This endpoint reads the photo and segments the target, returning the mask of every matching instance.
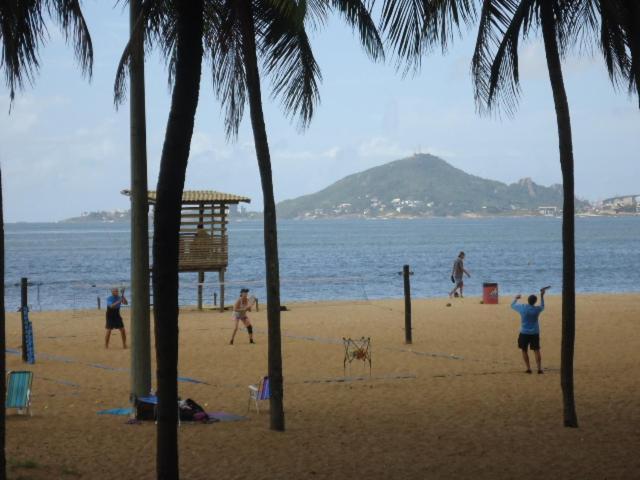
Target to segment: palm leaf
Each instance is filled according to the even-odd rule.
[[[513,114],[518,101],[519,91],[518,45],[520,35],[526,36],[530,29],[536,24],[535,19],[537,17],[536,0],[485,0],[480,15],[480,21],[476,45],[472,61],[472,74],[474,82],[475,98],[478,109],[482,112],[491,110],[498,103],[502,104],[508,114]]]
[[[422,56],[436,47],[440,47],[444,53],[456,34],[460,33],[461,24],[469,24],[476,19],[476,2],[472,0],[385,0],[382,7],[380,28],[385,34],[385,40],[392,48],[397,58],[397,66],[406,65],[407,69],[420,69]]]
[[[92,41],[78,0],[56,0],[48,3],[51,16],[57,17],[67,40],[73,44],[76,57],[81,67],[82,71],[90,77],[92,75],[93,53]]]
[[[291,117],[299,117],[301,128],[307,127],[314,113],[315,106],[319,101],[319,93],[318,84],[321,80],[321,73],[313,54],[305,28],[306,5],[302,4],[298,10],[291,7],[286,11],[268,2],[257,2],[256,16],[260,18],[256,31],[259,41],[259,48],[266,75],[271,77],[273,86],[272,95],[276,98],[280,98],[285,113]]]
[[[237,137],[240,122],[243,116],[246,99],[246,78],[242,53],[237,4],[234,0],[225,0],[218,5],[208,4],[205,10],[206,21],[204,45],[206,54],[211,63],[213,88],[225,111],[225,128],[227,137]]]
[[[0,4],[0,39],[2,46],[0,57],[0,68],[4,69],[5,81],[9,89],[11,101],[15,98],[15,91],[24,87],[25,82],[31,83],[39,67],[38,50],[46,39],[47,31],[44,16],[44,10],[59,23],[66,37],[74,46],[75,54],[83,72],[90,78],[92,73],[93,53],[91,38],[78,0],[51,0],[45,1],[3,0]]]
[[[367,54],[374,60],[384,59],[384,49],[382,40],[373,20],[370,13],[373,2],[367,3],[360,0],[332,0],[333,9],[340,13],[346,21],[352,28],[357,29],[359,34],[361,43]]]
[[[175,13],[171,0],[143,0],[140,13],[136,21],[132,34],[126,44],[118,64],[114,85],[114,103],[116,108],[124,102],[126,98],[127,81],[132,53],[133,39],[139,35],[143,35],[143,41],[146,49],[150,50],[158,43],[168,64],[168,79],[170,84],[173,77],[174,67],[174,54],[176,35],[176,28]],[[128,0],[124,0],[125,5]]]

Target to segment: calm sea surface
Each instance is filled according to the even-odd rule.
[[[465,265],[472,277],[465,281],[465,295],[480,296],[483,282],[499,282],[501,295],[532,292],[547,284],[552,285],[551,294],[561,291],[561,219],[537,218],[440,219],[372,221],[362,220],[284,221],[278,223],[282,301],[393,298],[403,295],[402,264],[409,264],[414,274],[411,278],[412,294],[416,297],[446,296],[452,285],[449,279],[452,263],[460,249],[466,252]],[[98,295],[104,301],[111,285],[128,285],[130,268],[129,225],[111,224],[7,224],[6,229],[6,309],[15,311],[20,303],[19,280],[26,276],[33,284],[29,289],[29,299],[32,309],[74,309],[95,307]],[[640,221],[639,217],[591,217],[576,219],[577,287],[578,292],[640,292]],[[264,299],[264,264],[261,221],[230,223],[229,233],[230,257],[226,276],[228,301],[234,298],[241,286],[249,287],[258,298]],[[197,274],[181,274],[181,304],[195,304]],[[217,274],[209,273],[206,279],[205,302],[212,303],[213,292],[217,290]]]

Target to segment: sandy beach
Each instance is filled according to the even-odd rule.
[[[180,319],[180,375],[203,383],[180,382],[180,396],[194,399],[211,411],[223,411],[245,416],[247,420],[206,424],[183,423],[179,429],[181,477],[187,479],[277,479],[290,478],[357,479],[494,478],[624,479],[639,478],[640,456],[640,295],[585,295],[578,297],[574,387],[580,429],[563,428],[560,380],[560,297],[550,296],[540,321],[544,375],[526,375],[516,341],[520,321],[505,297],[499,305],[482,305],[479,298],[453,299],[417,299],[413,301],[413,345],[404,345],[404,313],[402,300],[290,304],[282,316],[285,391],[286,433],[270,432],[268,413],[247,412],[248,386],[267,372],[266,310],[251,313],[257,344],[250,345],[245,331],[239,332],[234,346],[227,345],[233,327],[230,312],[183,310]],[[104,349],[104,311],[31,312],[38,363],[25,366],[16,351],[20,346],[19,314],[7,314],[7,370],[33,370],[32,418],[7,412],[7,450],[9,478],[38,479],[154,479],[155,423],[129,425],[126,416],[98,415],[99,410],[128,406],[130,357],[115,332],[109,350]],[[342,337],[372,337],[372,370],[357,360],[344,374]],[[129,327],[129,311],[122,312]]]

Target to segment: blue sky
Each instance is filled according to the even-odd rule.
[[[514,118],[479,117],[476,113],[469,67],[475,32],[469,32],[443,57],[438,51],[424,60],[420,73],[404,78],[395,71],[393,61],[374,64],[366,57],[352,32],[336,19],[312,35],[314,50],[322,70],[321,103],[309,128],[302,133],[283,113],[278,102],[270,99],[268,80],[264,86],[265,114],[272,156],[276,201],[316,191],[347,175],[419,152],[431,153],[472,174],[509,183],[528,176],[543,186],[561,182],[555,118],[542,44],[534,40],[521,45],[522,99]],[[118,193],[129,185],[128,103],[116,111],[113,105],[113,82],[116,66],[128,35],[128,11],[110,0],[86,0],[83,5],[94,43],[95,62],[92,82],[83,79],[70,49],[54,23],[50,25],[50,39],[41,52],[41,68],[34,85],[20,92],[9,115],[9,97],[4,84],[0,88],[0,163],[2,167],[5,221],[55,221],[88,211],[129,208],[128,199]],[[573,124],[577,195],[592,201],[619,194],[640,194],[640,115],[635,98],[612,89],[600,58],[574,55],[566,59],[564,71]],[[220,107],[212,91],[209,66],[205,64],[198,112],[186,181],[186,189],[213,189],[252,197],[250,209],[261,210],[262,196],[248,114],[244,118],[237,141],[227,142]],[[154,190],[170,99],[164,62],[155,53],[147,57],[146,71],[149,186]]]

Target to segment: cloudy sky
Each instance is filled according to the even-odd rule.
[[[542,45],[534,40],[521,46],[522,100],[514,118],[489,118],[476,115],[469,65],[474,39],[473,31],[465,35],[445,57],[435,54],[425,60],[421,72],[407,78],[396,73],[392,62],[372,64],[362,52],[352,32],[336,20],[313,34],[314,51],[322,70],[321,102],[310,128],[303,133],[283,114],[278,103],[265,96],[265,112],[273,165],[276,200],[282,200],[318,190],[347,175],[419,152],[431,153],[470,173],[510,183],[527,176],[543,186],[561,182],[554,112]],[[6,221],[56,221],[88,211],[128,208],[128,199],[118,193],[129,184],[128,104],[116,111],[113,105],[113,82],[116,66],[128,34],[128,12],[110,0],[87,0],[83,3],[96,54],[92,81],[83,79],[70,50],[54,23],[50,27],[50,39],[41,53],[41,68],[34,85],[20,92],[10,111],[7,87],[0,85],[0,153]],[[640,194],[640,114],[635,99],[612,89],[600,58],[574,55],[565,61],[565,76],[573,125],[577,195],[593,201],[617,194]],[[226,141],[219,104],[211,91],[210,70],[205,66],[186,183],[187,189],[213,189],[252,197],[250,209],[261,210],[262,196],[248,116],[244,120],[237,141]],[[170,99],[164,62],[156,55],[149,55],[146,64],[149,184],[154,189]]]

